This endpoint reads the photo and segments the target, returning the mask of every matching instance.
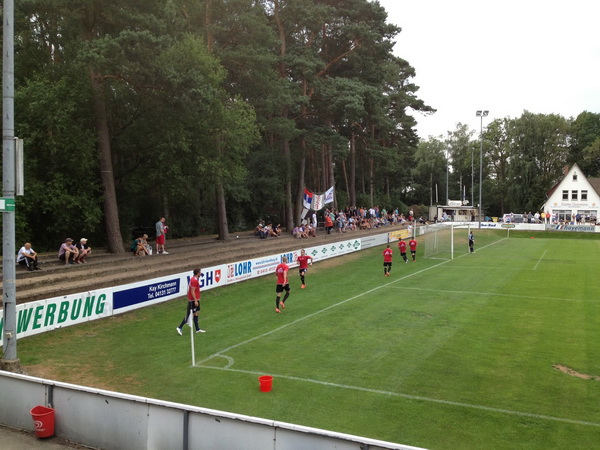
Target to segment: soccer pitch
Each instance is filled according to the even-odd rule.
[[[383,246],[314,265],[309,270],[306,289],[301,290],[296,268],[290,270],[292,293],[282,314],[275,314],[275,275],[202,293],[201,325],[208,333],[196,335],[196,366],[192,367],[189,328],[180,337],[175,330],[185,311],[185,300],[178,300],[103,320],[19,340],[19,355],[24,366],[60,380],[423,447],[432,448],[595,448],[600,440],[600,285],[597,274],[600,255],[600,240],[507,238],[505,233],[476,231],[475,254],[461,253],[452,260],[420,258],[423,248],[418,249],[417,263],[403,263],[395,242],[391,277],[383,277]],[[257,376],[266,374],[274,376],[272,393],[259,393]]]

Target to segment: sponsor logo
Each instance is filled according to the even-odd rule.
[[[221,268],[216,270],[211,270],[201,273],[200,280],[200,287],[203,288],[211,286],[220,282],[221,278]],[[188,282],[189,284],[190,277],[188,277]]]
[[[22,333],[30,330],[35,330],[44,327],[54,327],[63,324],[69,320],[74,321],[90,317],[101,315],[105,312],[106,300],[106,294],[102,294],[97,297],[94,295],[85,298],[81,297],[54,303],[40,304],[24,308],[18,311],[17,322],[17,333]],[[0,320],[0,332],[2,331],[3,325],[3,320]]]
[[[593,226],[585,226],[565,225],[555,225],[555,226],[548,227],[549,230],[566,231],[577,232],[595,232],[595,227]]]
[[[252,272],[252,261],[246,261],[244,262],[235,263],[227,265],[227,279],[238,278],[243,277],[241,278],[246,278],[251,276]]]
[[[500,225],[502,226],[501,227],[506,229],[509,228],[516,228],[516,226],[517,225],[508,223],[504,223]]]

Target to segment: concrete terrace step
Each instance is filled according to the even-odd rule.
[[[54,254],[40,255],[41,271],[31,272],[17,268],[17,303],[22,303],[141,281],[187,271],[196,266],[205,267],[245,260],[296,249],[367,236],[402,229],[400,226],[391,226],[383,229],[326,234],[324,231],[315,238],[299,240],[287,233],[278,238],[259,239],[248,232],[227,241],[218,241],[214,236],[171,240],[167,240],[166,249],[169,255],[156,255],[136,257],[131,254],[111,254],[102,249],[95,250],[86,264],[65,266]]]

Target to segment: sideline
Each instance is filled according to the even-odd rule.
[[[600,423],[558,417],[499,408],[487,406],[420,396],[361,387],[317,380],[308,378],[304,378],[284,375],[274,374],[273,377],[295,381],[311,383],[338,388],[384,395],[418,401],[479,410],[490,412],[550,421],[579,425],[596,427],[600,427]],[[261,376],[263,372],[208,366],[204,366],[201,368],[249,374]]]

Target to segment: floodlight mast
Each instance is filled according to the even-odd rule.
[[[479,224],[478,228],[481,229],[482,209],[482,180],[483,158],[483,133],[482,135],[483,117],[488,117],[489,111],[487,110],[476,110],[476,116],[480,118],[480,156],[479,179]]]

